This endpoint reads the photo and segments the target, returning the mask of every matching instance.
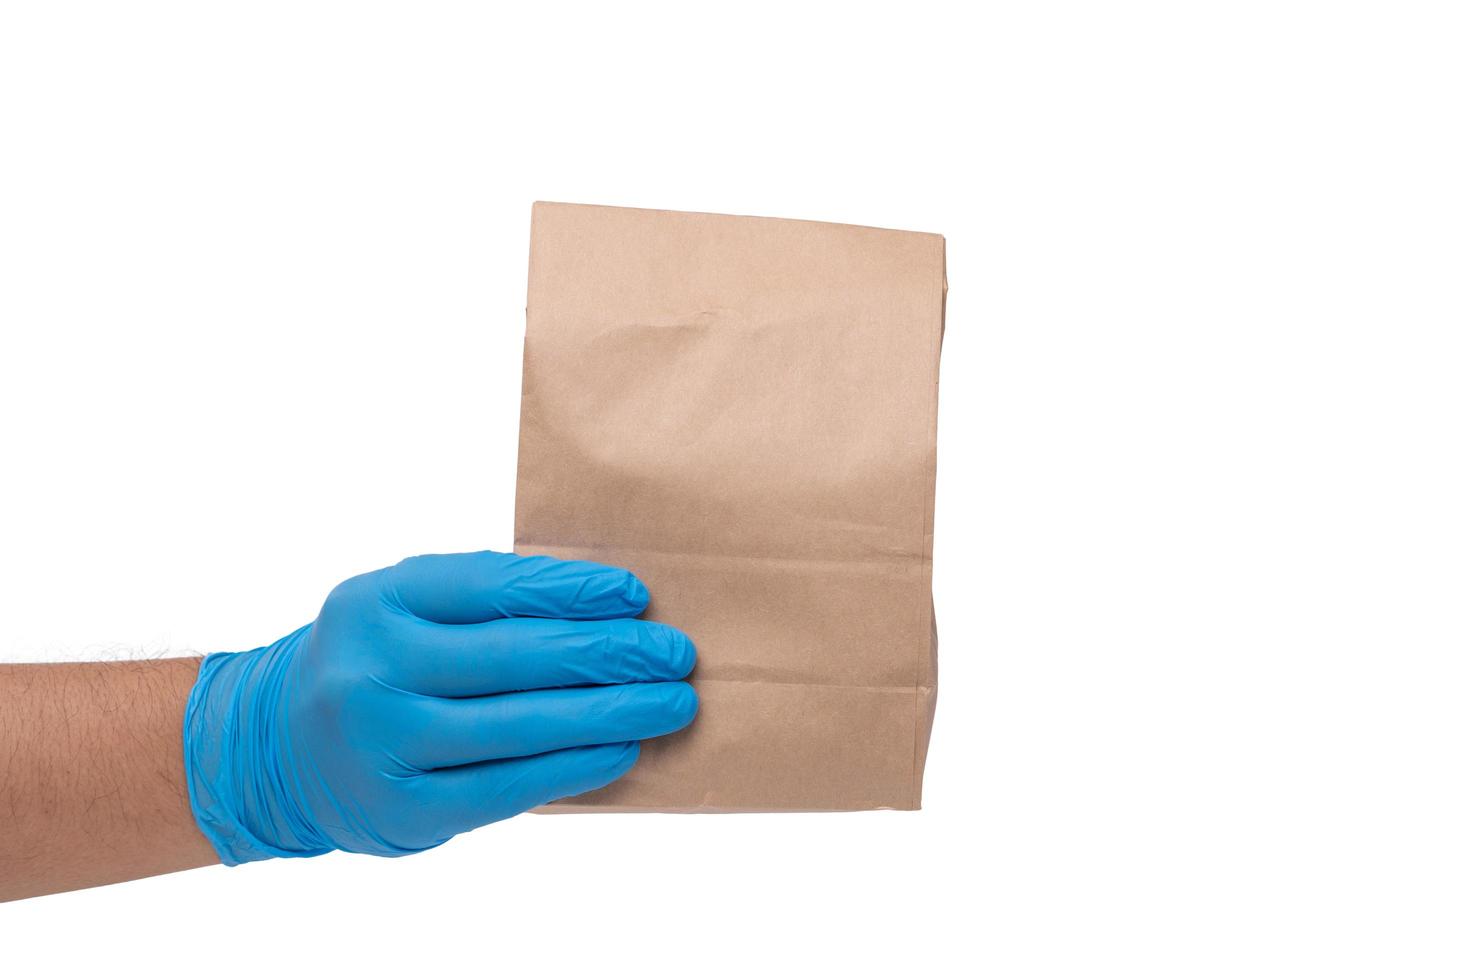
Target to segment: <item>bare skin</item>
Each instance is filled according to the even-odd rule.
[[[107,663],[43,664],[0,664],[0,876],[0,902],[106,884],[218,863],[216,852],[195,825],[185,785],[181,735],[183,711],[201,661],[191,658]]]

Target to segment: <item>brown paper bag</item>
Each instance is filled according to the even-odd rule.
[[[937,689],[931,574],[937,380],[945,294],[944,239],[935,235],[803,221],[540,203],[533,210],[515,537],[518,551],[592,560],[632,568],[654,597],[646,616],[683,628],[697,644],[700,714],[689,730],[647,742],[632,773],[604,789],[553,805],[558,810],[758,811],[917,808]]]

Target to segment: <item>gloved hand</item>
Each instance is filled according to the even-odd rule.
[[[632,573],[602,565],[482,552],[418,557],[347,580],[330,593],[316,621],[266,648],[206,657],[186,708],[184,742],[187,781],[197,822],[227,865],[281,856],[314,856],[334,849],[395,856],[435,847],[455,835],[550,801],[604,786],[628,771],[638,756],[638,741],[678,730],[693,720],[698,700],[684,678],[695,664],[689,639],[672,627],[634,619],[647,605],[648,592]]]

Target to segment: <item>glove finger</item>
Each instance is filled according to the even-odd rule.
[[[583,621],[552,619],[514,618],[479,624],[457,626],[423,623],[411,631],[389,670],[389,679],[399,688],[437,697],[466,697],[545,688],[676,680],[686,677],[694,666],[695,648],[683,632],[660,623],[630,619]]]
[[[698,699],[692,687],[682,682],[625,684],[602,687],[534,691],[478,698],[421,701],[423,717],[414,717],[410,734],[397,747],[400,757],[422,770],[455,767],[487,760],[532,756],[574,747],[635,741],[667,734],[689,725],[697,711]]]
[[[648,592],[636,576],[626,570],[588,562],[560,560],[545,556],[526,556],[484,551],[464,554],[428,555],[409,558],[386,570],[382,581],[389,600],[421,619],[441,624],[471,624],[518,616],[591,620],[636,616],[647,606]]]
[[[425,774],[419,785],[421,805],[442,839],[491,823],[558,799],[583,793],[605,786],[626,773],[636,761],[640,750],[637,742],[629,742],[567,749],[538,756],[493,761]]]

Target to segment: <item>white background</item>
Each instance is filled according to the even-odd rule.
[[[0,973],[117,976],[942,975],[1013,977],[1464,976],[1470,968],[1466,763],[1470,555],[1467,34],[1451,3],[930,5],[542,6],[520,15],[495,4],[4,4],[0,24],[0,657],[85,658],[250,648],[305,623],[337,580],[417,552],[510,546],[529,204],[544,199],[813,218],[946,233],[951,291],[943,368],[935,578],[941,637],[941,695],[923,812],[804,816],[519,818],[403,861],[340,856],[201,871],[0,907]]]

